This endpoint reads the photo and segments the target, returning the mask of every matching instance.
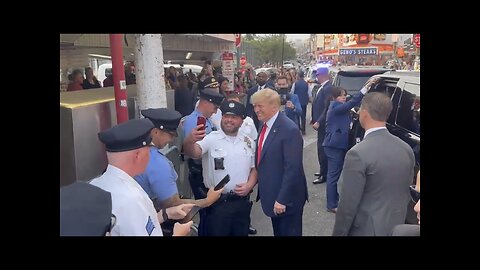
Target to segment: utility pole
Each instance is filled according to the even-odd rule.
[[[135,60],[138,106],[139,110],[151,108],[167,108],[167,103],[165,81],[164,77],[163,50],[161,34],[135,34],[135,40],[136,44],[135,51]]]
[[[285,41],[284,43],[285,34],[282,34],[282,48],[281,63],[281,67],[283,67],[284,51],[284,47]]]

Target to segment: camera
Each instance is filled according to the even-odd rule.
[[[289,96],[288,93],[289,89],[287,88],[278,88],[277,91],[280,96],[281,101],[281,105],[286,105],[287,101],[289,100]]]

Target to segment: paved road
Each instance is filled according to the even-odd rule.
[[[317,142],[317,132],[309,126],[306,131],[307,135],[303,136],[304,140],[304,148],[303,159],[304,169],[307,179],[307,184],[309,200],[305,205],[303,217],[303,236],[330,236],[332,232],[335,219],[335,214],[326,211],[326,183],[313,185],[314,173],[319,171],[316,142]],[[273,232],[271,223],[271,219],[264,214],[259,201],[253,204],[251,215],[251,222],[258,232],[257,236],[273,236]],[[307,123],[310,123],[310,113],[311,107],[309,104],[307,111]],[[256,198],[257,194],[257,187],[252,194],[252,198]]]

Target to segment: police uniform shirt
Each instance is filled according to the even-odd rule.
[[[247,183],[251,168],[255,168],[255,142],[249,137],[239,133],[236,137],[228,136],[221,130],[218,131],[213,131],[202,140],[195,142],[202,148],[202,160],[204,184],[208,188],[213,187],[217,184],[229,173],[231,179],[229,183],[225,186],[224,193],[235,190],[236,184]],[[223,164],[224,168],[223,170],[215,170],[214,158],[224,158]]]
[[[202,113],[197,110],[196,110],[186,117],[183,123],[183,138],[186,138],[192,131],[197,125],[197,117],[200,116],[204,117]],[[210,119],[208,117],[206,120],[206,134],[209,134],[212,130],[213,125]]]
[[[243,121],[243,123],[238,132],[248,136],[253,140],[256,140],[258,136],[258,133],[255,127],[255,125],[252,118],[251,118],[247,116]]]
[[[101,176],[91,181],[91,184],[101,188],[111,193],[112,199],[112,212],[116,217],[116,225],[112,228],[111,235],[114,236],[163,236],[162,232],[154,206],[147,194],[135,180],[122,170],[109,164],[105,173]]]
[[[159,149],[155,147],[150,147],[150,159],[145,172],[134,177],[137,182],[148,195],[152,199],[157,199],[162,201],[167,199],[178,193],[178,190],[176,182],[178,176],[171,161],[161,153]]]

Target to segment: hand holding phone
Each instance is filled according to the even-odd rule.
[[[192,207],[192,208],[187,214],[184,218],[178,221],[179,223],[184,224],[190,221],[191,221],[201,208],[201,207],[196,205]]]
[[[206,118],[201,116],[198,116],[197,119],[197,126],[199,125],[203,125],[202,127],[197,130],[205,130],[206,126]]]
[[[216,191],[222,188],[230,181],[230,177],[228,173],[214,188],[215,192]]]

